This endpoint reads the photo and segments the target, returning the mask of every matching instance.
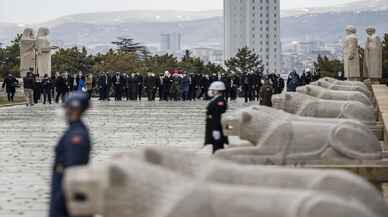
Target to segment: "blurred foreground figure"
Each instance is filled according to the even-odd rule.
[[[89,133],[87,128],[81,119],[83,114],[89,107],[89,100],[87,94],[81,92],[77,92],[69,95],[64,104],[65,118],[69,125],[69,127],[59,141],[55,149],[55,159],[52,174],[51,192],[50,203],[49,217],[67,217],[69,216],[65,201],[64,193],[62,187],[62,183],[64,171],[68,168],[75,166],[85,165],[88,164],[91,147]],[[84,198],[79,198],[77,199],[81,200]]]
[[[213,145],[213,153],[217,152],[216,151],[224,148],[224,144],[229,143],[223,132],[221,122],[221,118],[222,114],[226,112],[227,108],[227,103],[223,94],[226,89],[225,84],[219,81],[215,81],[209,86],[208,96],[212,98],[207,107],[206,127],[205,138],[205,145]]]

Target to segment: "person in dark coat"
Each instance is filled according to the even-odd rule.
[[[51,80],[48,75],[49,74],[45,74],[43,79],[42,82],[42,88],[43,100],[43,104],[46,104],[47,101],[50,105],[52,103],[51,98],[52,81]]]
[[[221,117],[226,111],[228,107],[227,102],[224,97],[224,92],[226,88],[223,82],[217,81],[211,84],[209,88],[208,95],[212,98],[208,104],[207,108],[206,119],[206,124],[205,139],[204,146],[212,145],[213,149],[213,154],[219,150],[224,149],[224,145],[228,143],[228,139],[224,135],[221,122]]]
[[[250,79],[252,79],[251,78],[249,74],[243,74],[241,77],[241,84],[244,97],[245,104],[246,103],[247,103],[251,100],[252,96],[251,97],[252,87]]]
[[[158,84],[159,100],[162,101],[163,101],[164,83],[163,74],[160,74],[158,79],[159,83]]]
[[[123,89],[122,89],[124,85],[124,79],[120,74],[118,71],[112,78],[113,88],[114,86],[115,101],[121,101],[122,99],[122,95]]]
[[[63,103],[64,102],[64,98],[66,93],[66,91],[68,88],[65,78],[64,79],[63,75],[58,75],[56,78],[55,82],[55,86],[57,94],[55,100],[56,103],[59,103],[59,99],[61,99]]]
[[[144,84],[144,77],[142,75],[138,74],[136,76],[137,81],[136,79],[137,83],[137,98],[140,102],[141,101],[143,92]]]
[[[17,86],[19,82],[18,81],[12,74],[7,74],[9,75],[5,78],[3,83],[2,86],[3,90],[5,88],[7,94],[8,102],[14,102],[14,98],[16,91],[16,86]]]
[[[63,179],[65,170],[72,167],[85,165],[89,163],[91,147],[91,143],[88,129],[81,119],[83,114],[89,107],[89,100],[87,94],[80,92],[73,92],[67,98],[64,104],[65,116],[69,126],[60,139],[55,148],[55,157],[54,164],[52,168],[51,188],[50,195],[49,217],[70,217],[65,201],[65,195],[63,191]]]
[[[260,94],[260,105],[271,107],[272,107],[272,102],[273,88],[268,78],[267,77],[264,81],[264,85],[261,87]]]
[[[290,92],[296,92],[296,90],[299,85],[299,78],[298,74],[294,71],[290,73],[288,77],[287,84],[287,91]]]
[[[262,84],[262,74],[258,72],[254,74],[254,87],[255,91],[256,101],[260,101],[260,96]]]
[[[100,95],[100,100],[108,100],[109,96],[109,75],[108,77],[107,73],[101,73],[103,74],[99,77],[98,82],[99,89]]]
[[[137,100],[137,97],[138,93],[137,95],[138,90],[137,83],[137,76],[136,78],[135,74],[131,73],[127,80],[128,84],[129,96],[130,100]]]
[[[170,91],[172,86],[173,80],[173,78],[169,72],[165,72],[165,74],[163,80],[163,100],[167,101],[169,100],[171,96],[170,95]]]
[[[213,79],[208,75],[204,75],[201,79],[200,83],[201,91],[199,96],[198,97],[199,100],[202,96],[204,100],[208,100],[209,98],[208,94],[207,94],[209,87],[211,83],[211,79]]]
[[[190,83],[190,79],[188,75],[186,74],[185,73],[181,79],[180,85],[180,89],[181,97],[183,101],[189,100]]]
[[[35,84],[35,80],[31,68],[30,71],[26,73],[28,74],[23,78],[23,84],[24,92],[26,100],[26,104],[27,108],[29,105],[30,107],[34,105],[33,94],[33,92]]]

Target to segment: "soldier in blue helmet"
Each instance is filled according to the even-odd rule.
[[[69,126],[59,141],[55,149],[55,157],[52,174],[52,181],[51,185],[49,217],[66,217],[70,216],[65,203],[65,198],[62,186],[63,175],[65,170],[70,167],[84,165],[88,164],[91,148],[91,143],[88,129],[81,119],[84,113],[89,107],[90,103],[87,94],[80,92],[75,92],[70,94],[65,100],[64,105],[65,116]]]

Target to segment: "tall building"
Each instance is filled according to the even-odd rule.
[[[176,52],[181,50],[181,34],[179,33],[169,33],[167,34],[161,34],[160,43],[160,50],[164,52],[172,52],[170,53]]]
[[[225,59],[228,59],[236,55],[238,49],[246,46],[249,48],[254,50],[261,58],[265,67],[265,73],[281,73],[281,54],[280,31],[280,0],[224,0],[225,38],[225,43],[224,47],[225,51]]]

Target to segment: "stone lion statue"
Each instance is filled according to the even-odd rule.
[[[317,86],[311,85],[305,85],[307,86],[302,86],[297,88],[297,92],[306,94],[315,97],[328,100],[332,100],[353,101],[358,101],[368,106],[372,106],[373,108],[373,103],[369,97],[362,93],[357,91],[347,91],[331,90]]]
[[[367,88],[360,86],[350,86],[342,85],[331,83],[327,81],[323,80],[318,80],[318,81],[310,83],[310,84],[332,90],[345,91],[356,91],[360,92],[364,94],[370,98],[372,97],[372,93]]]
[[[322,99],[310,96],[302,93],[294,92],[295,93],[288,92],[280,95],[276,95],[272,97],[273,107],[278,109],[283,110],[289,113],[307,117],[326,118],[344,119],[348,119],[357,120],[369,126],[376,126],[376,113],[373,108],[362,103],[357,101],[351,101],[329,100]]]
[[[223,116],[222,121],[223,129],[226,136],[238,136],[243,140],[247,140],[256,146],[251,147],[241,148],[232,148],[217,152],[216,157],[220,159],[230,160],[244,164],[264,164],[269,163],[279,165],[283,165],[289,162],[299,162],[303,163],[316,162],[356,161],[353,163],[360,163],[366,160],[381,160],[382,156],[382,148],[376,136],[364,125],[357,121],[349,120],[321,119],[299,116],[290,114],[283,111],[261,106],[254,106],[227,113]]]
[[[348,172],[342,171],[303,169],[293,169],[281,167],[255,166],[251,165],[247,166],[240,165],[225,161],[221,161],[216,159],[207,159],[195,153],[168,148],[147,148],[140,154],[126,156],[134,159],[138,159],[161,167],[185,176],[201,180],[206,182],[269,188],[311,190],[333,194],[344,199],[355,200],[359,200],[372,211],[376,211],[376,214],[388,213],[388,206],[385,200],[379,192],[365,180]]]
[[[331,217],[384,217],[371,211],[358,200],[346,200],[333,194],[327,194],[322,192],[310,190],[266,188],[238,185],[232,185],[199,181],[194,178],[181,175],[159,166],[135,160],[128,159],[108,162],[100,172],[89,166],[68,169],[65,174],[64,187],[69,210],[72,216],[85,216],[100,214],[105,217],[122,217],[126,216],[149,217],[233,217],[237,216],[252,217],[260,216],[273,217],[327,217],[328,209]]]
[[[368,87],[365,83],[358,81],[343,81],[328,77],[323,77],[325,78],[320,79],[320,81],[325,81],[334,84],[344,86],[355,86],[360,87],[364,89],[368,89]]]

